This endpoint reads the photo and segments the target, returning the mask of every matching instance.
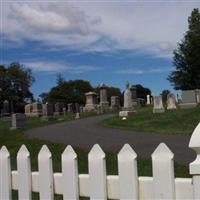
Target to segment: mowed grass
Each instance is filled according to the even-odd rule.
[[[52,143],[46,141],[35,139],[29,139],[25,137],[24,132],[26,130],[36,127],[47,125],[51,123],[55,123],[55,121],[45,122],[41,122],[41,120],[37,118],[29,118],[27,125],[24,129],[20,129],[11,131],[9,129],[10,125],[8,122],[4,122],[0,121],[0,146],[5,145],[10,152],[11,160],[11,167],[13,171],[17,169],[16,163],[16,159],[17,153],[22,144],[25,144],[29,151],[31,155],[31,165],[32,171],[38,171],[37,157],[42,145],[46,144],[50,150],[52,154],[53,168],[54,172],[61,172],[61,155],[67,145]],[[87,157],[89,152],[81,149],[76,148],[75,151],[78,156],[78,167],[79,173],[88,173],[88,161]],[[117,161],[117,155],[106,151],[106,160],[107,174],[114,175],[118,174]],[[145,160],[138,157],[138,174],[141,176],[152,176],[152,169],[151,160]],[[175,177],[189,177],[188,166],[180,165],[175,163]],[[38,193],[33,193],[33,199],[38,199],[39,196]],[[62,195],[55,195],[56,200],[62,199]],[[13,192],[13,199],[17,199],[17,192]],[[64,120],[70,120],[74,118],[74,116],[68,116],[68,119]]]
[[[200,121],[200,107],[187,109],[179,109],[171,111],[167,110],[163,113],[157,113],[153,114],[152,111],[153,107],[144,107],[146,108],[141,108],[137,109],[137,113],[135,116],[131,117],[126,120],[121,120],[121,118],[117,116],[107,119],[102,122],[102,125],[107,126],[119,128],[124,128],[133,130],[138,131],[146,132],[174,134],[188,134],[188,135],[192,134],[192,133],[194,129]]]

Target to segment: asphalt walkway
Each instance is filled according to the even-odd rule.
[[[190,136],[182,135],[171,135],[163,134],[145,133],[133,131],[110,128],[101,126],[100,122],[110,116],[108,115],[101,115],[103,116],[92,117],[71,121],[50,125],[43,127],[37,128],[30,130],[25,133],[28,137],[42,139],[58,143],[69,144],[76,147],[88,150],[95,144],[99,144],[104,151],[113,152],[119,152],[122,147],[125,143],[129,143],[137,153],[139,158],[150,159],[152,153],[158,145],[162,142],[166,143],[175,155],[175,161],[181,164],[188,164],[195,159],[196,156],[194,152],[190,149],[188,147]]]

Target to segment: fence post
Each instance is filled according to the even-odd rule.
[[[43,145],[38,155],[38,159],[39,177],[39,187],[40,199],[43,200],[53,200],[54,195],[53,186],[53,177],[52,160],[51,153],[46,145]]]
[[[137,155],[130,145],[126,144],[125,144],[123,148],[121,150],[118,155],[118,165],[119,173],[120,193],[120,198],[121,200],[130,199],[138,199],[138,190],[139,190],[138,186],[138,182],[137,163]]]
[[[163,143],[161,143],[152,154],[153,174],[153,180],[154,194],[154,198],[157,199],[175,199],[175,188],[174,169],[174,163],[173,161],[174,155],[168,147]]]
[[[193,177],[193,191],[194,199],[200,199],[200,123],[199,123],[193,132],[192,136],[191,136],[189,144],[189,148],[193,149],[196,153],[197,155],[196,159],[192,162],[191,162],[189,167],[190,171],[190,173]]]
[[[89,163],[89,173],[90,191],[90,199],[93,200],[97,200],[101,199],[102,200],[106,200],[107,198],[107,190],[106,175],[106,171],[105,154],[101,148],[98,144],[95,144],[89,153],[88,157]]]
[[[74,200],[79,199],[79,195],[78,180],[78,172],[77,155],[69,144],[62,155],[62,165],[63,183],[63,199],[67,200]]]
[[[32,199],[31,194],[32,194],[31,187],[31,173],[30,158],[30,154],[25,145],[22,145],[19,151],[18,152],[17,157],[17,161],[18,179],[18,198],[21,199],[31,200]]]
[[[6,147],[4,146],[3,146],[0,151],[0,199],[5,200],[10,200],[11,198],[11,172],[10,159],[10,155]]]

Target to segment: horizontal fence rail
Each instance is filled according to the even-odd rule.
[[[18,190],[18,199],[28,200],[32,199],[32,192],[38,192],[40,199],[46,200],[50,200],[54,198],[54,194],[58,194],[63,195],[63,199],[68,200],[79,199],[79,197],[89,197],[93,200],[118,199],[124,200],[135,199],[200,199],[200,123],[194,131],[191,137],[189,145],[197,154],[197,159],[190,164],[190,173],[193,178],[174,178],[174,155],[168,147],[163,142],[159,145],[152,154],[152,163],[153,177],[139,177],[137,167],[137,155],[133,149],[126,143],[117,155],[118,161],[118,175],[107,175],[106,170],[105,154],[99,145],[94,145],[88,155],[88,174],[79,174],[78,170],[77,155],[71,146],[67,146],[61,157],[61,165],[62,169],[60,173],[54,173],[52,165],[52,155],[47,146],[45,145],[42,147],[38,155],[38,171],[31,171],[30,154],[26,147],[22,145],[17,154],[17,170],[12,171],[10,161],[10,153],[4,145],[0,151],[0,199],[4,200],[11,199],[11,194],[12,190]]]

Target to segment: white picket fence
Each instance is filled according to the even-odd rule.
[[[152,161],[153,177],[138,177],[137,168],[137,156],[133,149],[126,143],[118,155],[118,175],[107,175],[106,171],[105,154],[102,150],[99,145],[94,145],[88,156],[89,174],[79,174],[78,169],[77,156],[71,146],[67,146],[62,155],[62,173],[54,173],[52,167],[52,155],[48,148],[44,145],[41,149],[38,155],[38,171],[31,172],[30,157],[30,153],[24,145],[20,148],[17,157],[17,171],[11,171],[10,160],[10,154],[4,145],[0,151],[0,199],[3,200],[11,199],[11,190],[17,190],[19,199],[24,200],[28,200],[32,198],[32,192],[39,192],[40,199],[47,200],[53,199],[55,193],[63,195],[63,199],[72,200],[81,197],[89,197],[93,200],[116,199],[128,200],[131,199],[200,199],[200,123],[194,131],[190,141],[189,147],[196,151],[197,157],[195,161],[190,164],[190,173],[193,178],[174,178],[174,155],[164,143],[161,143],[152,154]]]

